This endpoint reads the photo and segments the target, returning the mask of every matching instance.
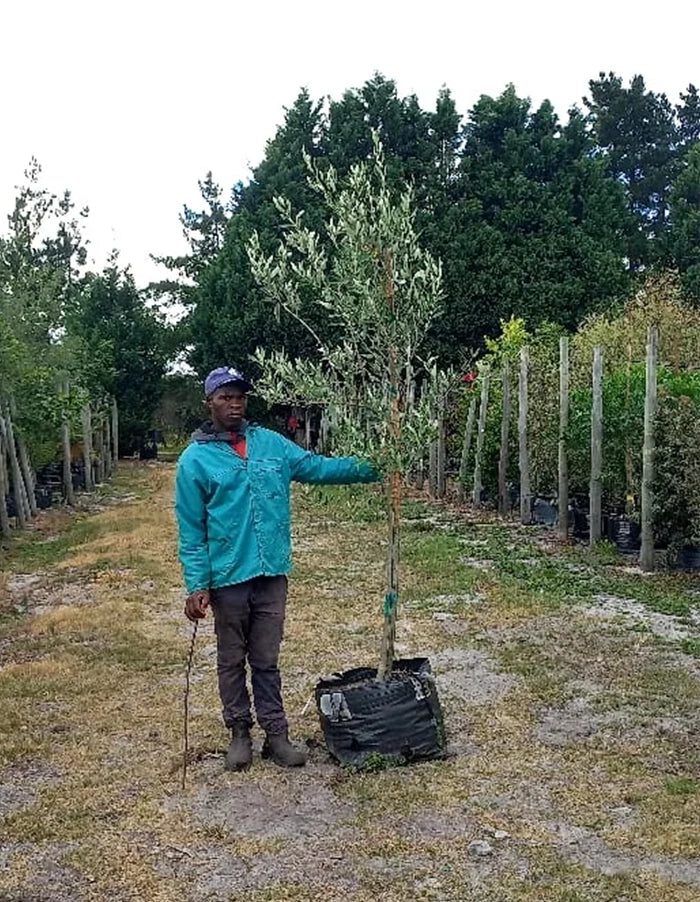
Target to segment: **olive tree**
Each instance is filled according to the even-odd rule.
[[[277,198],[274,203],[283,223],[283,238],[274,254],[265,254],[256,233],[248,246],[252,272],[279,317],[283,312],[303,324],[314,338],[318,353],[312,359],[292,360],[282,352],[256,351],[255,359],[262,372],[257,389],[270,402],[300,401],[324,406],[332,428],[335,450],[356,454],[370,461],[382,476],[386,493],[388,532],[384,626],[379,676],[384,678],[392,669],[399,585],[400,507],[404,474],[422,455],[433,434],[435,401],[446,385],[434,362],[420,357],[421,344],[441,308],[441,266],[418,242],[412,192],[407,188],[397,197],[389,189],[382,147],[375,134],[372,158],[353,167],[342,183],[333,167],[322,171],[306,156],[310,184],[329,209],[323,235],[306,226],[303,212],[294,213],[287,198]],[[309,321],[307,310],[319,307],[332,326],[333,342],[322,340]]]

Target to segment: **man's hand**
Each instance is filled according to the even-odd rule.
[[[210,594],[209,590],[199,590],[190,594],[186,600],[184,614],[192,622],[206,617],[206,610],[210,603]]]

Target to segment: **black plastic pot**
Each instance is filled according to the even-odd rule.
[[[574,538],[587,541],[590,535],[589,510],[589,500],[588,496],[582,495],[575,495],[570,498],[569,507],[569,521]]]
[[[533,524],[543,525],[551,527],[555,526],[558,520],[558,509],[556,504],[540,497],[537,497],[532,500],[531,512]]]
[[[395,764],[444,757],[446,748],[442,714],[435,681],[427,658],[397,660],[388,679],[377,682],[377,669],[357,668],[320,680],[315,689],[316,704],[327,747],[332,756],[342,764],[362,767],[376,760]]]
[[[639,524],[630,520],[625,515],[612,515],[608,518],[607,535],[611,542],[615,544],[620,552],[629,554],[639,552],[641,545],[641,532]]]
[[[673,564],[674,569],[689,571],[700,571],[700,547],[694,547],[690,548],[685,548],[679,551]]]
[[[35,498],[38,509],[47,509],[51,506],[53,498],[51,490],[49,487],[41,485],[36,485],[34,491]]]

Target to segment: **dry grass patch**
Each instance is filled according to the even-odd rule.
[[[0,785],[12,786],[5,811],[0,790],[0,899],[40,898],[54,902],[110,899],[273,902],[288,900],[484,902],[610,902],[691,902],[700,886],[697,748],[698,679],[679,643],[664,643],[626,623],[596,620],[571,605],[631,580],[629,574],[611,574],[611,563],[543,544],[542,536],[463,517],[413,499],[407,506],[399,648],[406,655],[428,654],[435,663],[453,758],[374,773],[352,773],[328,762],[310,695],[320,674],[378,661],[385,539],[379,494],[369,489],[295,491],[296,570],[292,577],[282,667],[293,735],[311,741],[309,767],[288,774],[259,759],[261,736],[256,730],[254,767],[248,774],[226,774],[220,757],[227,738],[220,722],[212,622],[202,624],[196,650],[191,697],[191,740],[194,751],[187,790],[179,791],[183,676],[191,628],[181,615],[183,598],[172,513],[172,466],[123,467],[114,495],[74,522],[62,514],[12,548],[3,585],[23,574],[25,615],[0,619]],[[669,591],[676,611],[685,585],[665,580],[647,586],[644,602],[658,607],[662,591]],[[491,846],[483,856],[470,846],[475,842]]]

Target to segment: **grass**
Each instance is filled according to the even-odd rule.
[[[0,872],[0,898],[52,895],[50,859],[73,872],[73,899],[207,899],[203,879],[239,862],[246,878],[230,877],[228,898],[258,902],[451,900],[692,902],[698,886],[653,872],[654,861],[689,862],[700,858],[697,664],[699,638],[693,632],[691,582],[683,574],[643,576],[626,573],[607,547],[589,551],[555,545],[546,531],[520,529],[410,498],[404,504],[399,641],[401,655],[428,654],[438,663],[449,740],[460,753],[438,762],[358,773],[317,762],[303,773],[284,773],[256,759],[250,774],[224,775],[213,753],[227,742],[219,721],[212,624],[206,620],[197,643],[192,694],[191,734],[197,755],[185,794],[179,791],[182,683],[190,630],[181,613],[182,593],[172,514],[172,466],[124,466],[111,489],[76,515],[52,511],[30,535],[15,540],[3,560],[5,594],[18,574],[36,577],[19,608],[11,604],[0,618],[0,782],[23,794],[23,803],[0,811],[0,835],[18,846]],[[385,545],[382,495],[373,487],[308,487],[294,492],[296,568],[292,578],[282,665],[292,734],[318,742],[322,737],[309,698],[319,674],[378,661]],[[602,592],[641,603],[649,612],[673,614],[688,626],[689,637],[677,642],[658,639],[645,623],[589,616],[587,606]],[[557,826],[590,831],[627,866],[623,873],[607,874],[601,861],[572,859],[579,846],[558,838]],[[268,824],[293,822],[305,800],[313,802],[300,834],[266,835]],[[260,809],[260,836],[226,811],[241,803],[245,814]],[[469,854],[469,842],[486,838],[495,846],[493,855],[482,861]],[[563,738],[550,742],[541,730],[543,723],[558,723]],[[511,836],[499,845],[485,829],[501,828]],[[565,734],[587,718],[588,732]]]
[[[693,795],[700,792],[700,783],[695,779],[688,777],[679,777],[677,778],[670,778],[665,781],[665,786],[666,790],[670,795],[679,796],[684,796]]]

